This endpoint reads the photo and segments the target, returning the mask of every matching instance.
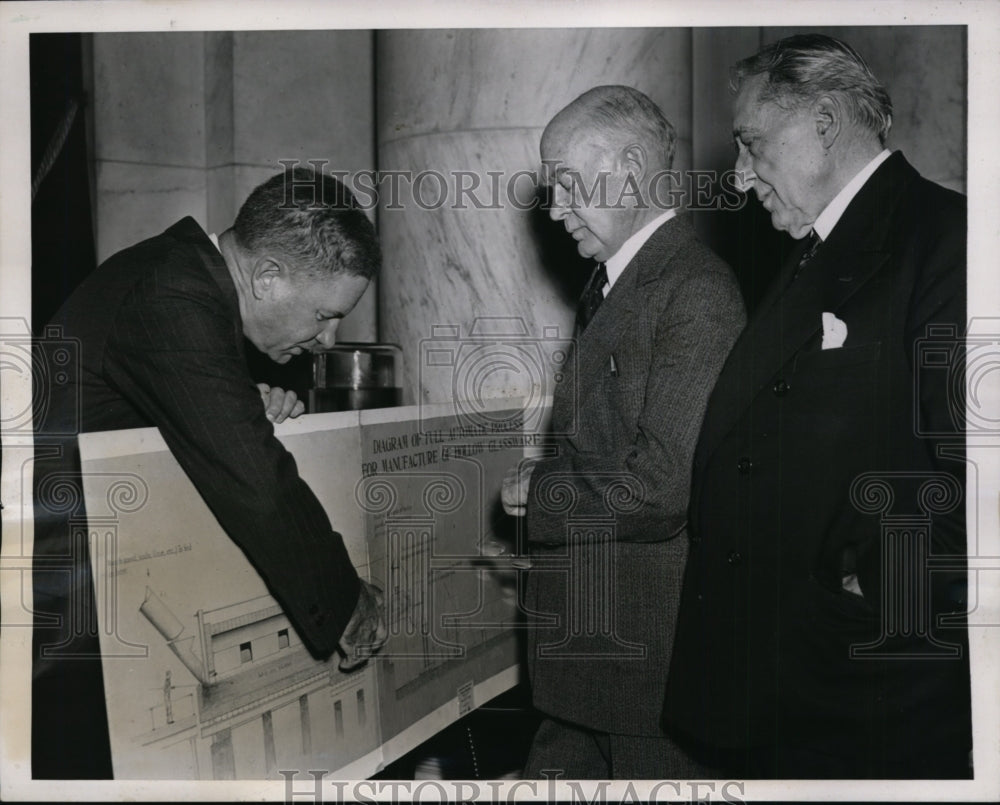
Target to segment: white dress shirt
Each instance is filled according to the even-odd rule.
[[[822,211],[813,224],[813,231],[824,241],[828,238],[833,229],[852,200],[876,170],[892,153],[887,149],[883,149],[880,153],[867,164],[834,198]]]
[[[628,238],[614,255],[607,260],[605,264],[608,277],[608,281],[603,290],[605,298],[628,264],[645,243],[662,224],[676,216],[677,209],[673,208],[658,216]]]

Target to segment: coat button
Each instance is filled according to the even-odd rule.
[[[788,392],[790,387],[784,379],[777,379],[774,383],[772,388],[774,395],[780,397],[785,396]]]
[[[737,468],[740,473],[744,475],[750,473],[753,466],[752,461],[747,457],[741,457],[737,464]]]
[[[727,558],[727,562],[731,565],[739,565],[742,561],[742,555],[738,551],[730,552]]]

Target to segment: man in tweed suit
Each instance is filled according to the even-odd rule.
[[[578,389],[578,396],[556,393],[552,418],[557,454],[507,474],[502,498],[509,513],[524,515],[533,558],[524,601],[529,614],[528,664],[534,704],[545,716],[532,745],[524,775],[528,777],[561,774],[568,778],[672,778],[696,775],[700,770],[666,737],[659,724],[687,543],[686,520],[692,456],[707,397],[745,319],[742,300],[731,270],[697,239],[686,214],[656,205],[655,177],[671,167],[676,132],[649,98],[630,87],[606,86],[590,90],[559,113],[542,133],[541,153],[553,190],[551,217],[563,223],[582,255],[598,262],[578,317],[576,372],[558,387]]]
[[[36,411],[34,629],[32,771],[35,778],[96,778],[112,776],[94,599],[86,544],[73,546],[69,518],[83,511],[66,511],[58,482],[79,477],[76,432],[155,426],[224,529],[256,567],[313,655],[324,658],[341,649],[346,670],[386,638],[380,591],[358,578],[341,538],[274,433],[272,423],[296,411],[294,398],[271,389],[264,404],[247,371],[244,337],[279,364],[306,350],[332,345],[339,320],[355,305],[381,261],[373,227],[339,181],[299,169],[264,182],[244,203],[233,227],[216,239],[187,217],[159,235],[110,257],[73,294],[51,322],[79,348],[80,382],[49,389],[48,410]]]

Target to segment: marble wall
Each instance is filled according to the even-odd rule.
[[[94,34],[94,147],[96,182],[97,257],[101,260],[124,247],[160,231],[184,215],[193,214],[201,223],[206,223],[206,134],[205,34]]]
[[[577,258],[574,241],[540,209],[521,209],[532,197],[533,178],[540,164],[538,149],[542,129],[554,114],[584,91],[599,84],[630,84],[652,96],[679,130],[677,168],[691,166],[691,35],[688,29],[378,31],[376,38],[378,153],[379,171],[436,172],[445,176],[447,201],[435,210],[416,202],[404,183],[398,209],[383,195],[378,218],[386,259],[380,291],[380,337],[401,344],[404,350],[407,401],[443,401],[459,394],[517,393],[531,377],[492,376],[493,389],[421,365],[421,342],[445,332],[449,341],[467,339],[476,320],[490,331],[525,338],[571,336],[575,299],[594,263]],[[479,209],[457,196],[455,171],[464,171],[483,182],[477,194],[487,208]],[[441,197],[436,180],[424,183],[424,200],[434,203]],[[492,173],[500,178],[500,204],[492,205]],[[513,184],[517,202],[507,200],[507,184],[521,171],[529,172]]]
[[[697,167],[718,169],[731,166],[733,155],[730,122],[731,95],[727,91],[729,65],[764,46],[789,35],[812,32],[826,34],[847,42],[858,51],[887,90],[893,102],[893,124],[886,147],[902,150],[910,162],[927,178],[961,192],[966,192],[966,38],[963,26],[842,26],[822,27],[708,28],[694,30],[692,73],[696,88],[694,100],[694,156]]]

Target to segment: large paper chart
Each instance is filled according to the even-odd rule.
[[[326,663],[314,660],[252,566],[223,531],[154,428],[84,435],[80,439],[89,539],[99,611],[107,706],[116,779],[282,779],[282,773],[321,770],[343,778],[367,777],[475,707],[515,684],[518,678],[516,569],[483,551],[506,526],[498,497],[504,472],[523,458],[524,441],[517,429],[519,409],[500,409],[472,426],[445,406],[309,415],[275,429],[346,543],[359,574],[384,588],[390,637],[379,657],[354,673],[339,672],[336,656]]]

